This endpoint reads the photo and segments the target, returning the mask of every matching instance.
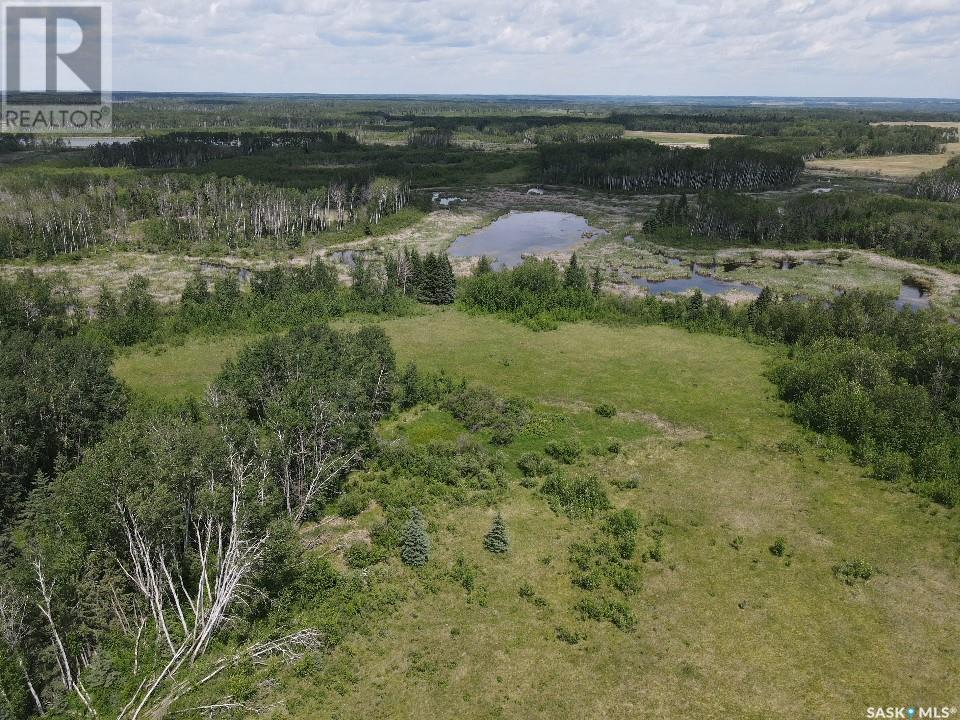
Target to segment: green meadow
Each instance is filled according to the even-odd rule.
[[[638,550],[644,554],[639,590],[623,598],[636,622],[625,628],[587,617],[575,608],[592,594],[571,582],[570,546],[596,534],[600,519],[573,519],[553,511],[536,485],[523,481],[515,463],[523,452],[543,450],[545,437],[529,429],[503,450],[512,473],[500,505],[511,539],[511,552],[496,557],[481,544],[496,511],[490,506],[439,501],[424,509],[434,547],[429,565],[416,571],[392,559],[363,571],[365,581],[396,601],[351,625],[353,629],[316,664],[278,665],[262,691],[268,716],[291,718],[541,718],[696,717],[700,718],[865,717],[868,706],[952,703],[960,696],[959,521],[956,513],[871,478],[838,447],[796,426],[765,375],[780,352],[734,338],[695,334],[660,326],[620,328],[581,323],[539,333],[489,317],[473,317],[452,309],[380,323],[391,338],[398,360],[526,398],[551,425],[550,437],[579,442],[586,450],[567,473],[598,476],[615,509],[632,509],[642,521]],[[213,337],[130,352],[117,358],[114,372],[146,403],[198,398],[222,365],[253,338]],[[405,437],[413,444],[455,439],[470,433],[445,410],[428,406],[393,418],[380,429],[385,439]],[[319,534],[314,551],[336,558],[342,538],[362,536],[379,518],[375,502],[359,515]],[[837,573],[838,564],[862,560],[875,570],[869,580],[852,580]],[[601,402],[616,406],[616,416],[604,418],[593,411]]]

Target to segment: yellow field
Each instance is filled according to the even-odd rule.
[[[624,138],[638,138],[651,140],[660,144],[675,147],[708,148],[710,139],[725,137],[739,137],[735,135],[699,133],[685,133],[650,131],[628,131],[624,133]]]
[[[950,143],[945,146],[945,152],[940,154],[900,155],[858,158],[817,160],[806,163],[809,169],[820,170],[831,170],[854,174],[864,174],[884,176],[896,178],[912,178],[922,173],[938,169],[946,165],[950,159],[960,154],[960,143]],[[877,124],[900,125],[919,124],[937,127],[960,127],[956,122],[927,122],[923,123],[905,122],[877,123]]]

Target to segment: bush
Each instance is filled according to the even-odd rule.
[[[885,452],[876,454],[873,460],[873,474],[877,479],[892,482],[896,482],[910,476],[912,465],[910,457],[906,454],[901,452]]]
[[[850,585],[854,584],[858,581],[866,582],[874,576],[875,570],[870,563],[862,559],[858,559],[850,561],[843,561],[834,567],[834,571],[835,575],[846,583]]]
[[[344,553],[344,559],[348,567],[355,569],[363,569],[381,562],[384,558],[383,553],[364,542],[358,542],[350,546]]]
[[[557,626],[555,630],[556,639],[571,645],[577,645],[583,638],[578,632],[568,630],[562,626]]]
[[[346,518],[351,518],[356,517],[366,510],[368,506],[368,501],[365,494],[355,490],[353,490],[342,495],[337,503],[337,511],[340,516]]]
[[[588,476],[569,479],[559,474],[554,474],[547,479],[541,487],[541,492],[545,495],[550,506],[557,514],[563,513],[572,518],[593,517],[596,513],[609,509],[611,505],[603,486],[596,476]]]
[[[546,476],[555,470],[555,466],[553,462],[539,454],[534,452],[526,452],[517,460],[517,465],[523,476],[530,478]]]
[[[782,537],[777,537],[769,549],[772,555],[779,557],[784,557],[787,548],[785,539]]]
[[[632,630],[636,624],[635,616],[629,606],[625,602],[603,598],[587,597],[582,599],[576,604],[575,609],[583,619],[590,619],[598,621],[608,621],[618,628],[625,631]]]
[[[559,462],[566,464],[572,464],[583,455],[583,446],[578,440],[552,440],[547,443],[545,449],[546,454]]]
[[[608,403],[602,403],[595,408],[595,412],[599,417],[610,418],[616,416],[617,412],[616,407]]]

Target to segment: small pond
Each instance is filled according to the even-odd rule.
[[[681,294],[694,289],[700,289],[704,295],[716,295],[734,291],[746,293],[757,296],[761,293],[760,288],[747,284],[721,280],[715,277],[699,274],[697,265],[691,264],[691,277],[687,278],[653,281],[642,278],[631,278],[635,285],[646,288],[653,295],[658,295],[666,293]],[[671,265],[679,265],[679,262],[670,262]]]
[[[901,287],[899,298],[894,303],[897,308],[901,310],[908,308],[915,309],[924,309],[929,307],[930,303],[930,297],[924,290],[914,285],[907,283],[903,283]]]
[[[549,211],[512,212],[500,218],[490,225],[469,235],[459,237],[450,248],[449,254],[454,257],[475,257],[484,255],[495,260],[494,267],[513,267],[520,264],[524,256],[571,249],[588,237],[602,235],[604,231],[591,227],[585,219],[574,214]]]

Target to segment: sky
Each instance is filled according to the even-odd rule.
[[[960,97],[960,0],[471,0],[116,0],[113,12],[115,90],[397,94],[546,94]]]

